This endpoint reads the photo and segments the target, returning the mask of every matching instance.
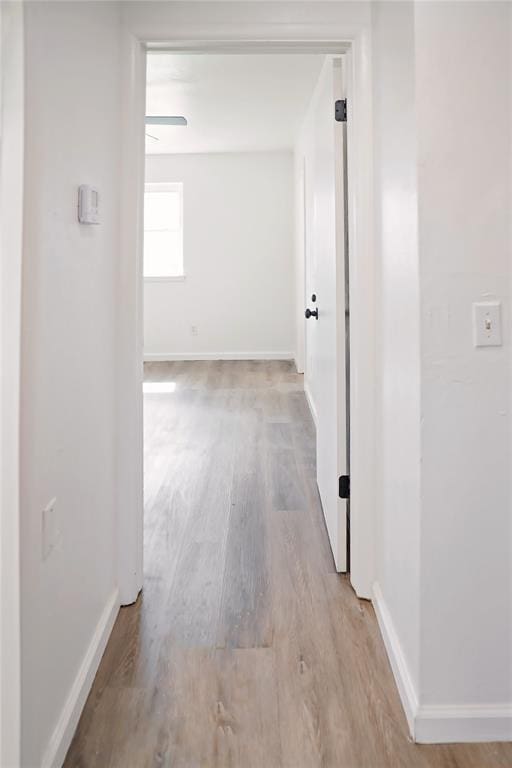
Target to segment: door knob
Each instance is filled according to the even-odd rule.
[[[311,317],[315,317],[318,321],[318,310],[316,307],[313,311],[308,308],[305,311],[305,316],[307,320]]]

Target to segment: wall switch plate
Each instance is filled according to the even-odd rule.
[[[194,325],[192,325],[191,328],[191,335],[196,336],[198,335],[198,327]]]
[[[473,328],[474,344],[476,347],[483,346],[501,346],[502,342],[501,317],[501,302],[497,301],[489,301],[485,302],[477,302],[473,304]]]
[[[59,546],[61,539],[61,534],[58,522],[57,501],[54,497],[46,506],[43,510],[42,515],[42,554],[43,560],[46,560],[52,552]]]
[[[97,189],[88,185],[80,185],[78,192],[78,219],[81,224],[95,225],[99,224],[99,193]]]

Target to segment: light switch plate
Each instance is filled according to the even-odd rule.
[[[477,302],[473,304],[473,328],[474,344],[476,347],[485,346],[501,346],[502,342],[501,317],[501,303],[498,301],[489,301],[485,302]]]
[[[97,188],[86,185],[80,185],[78,192],[78,221],[82,224],[95,225],[99,224],[99,193]]]

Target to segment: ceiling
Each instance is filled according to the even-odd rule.
[[[263,151],[291,149],[298,129],[319,75],[324,56],[317,54],[185,54],[149,53],[147,71],[147,115],[183,115],[188,121],[188,126],[147,126],[147,132],[156,139],[146,137],[146,150],[148,154],[177,153]]]

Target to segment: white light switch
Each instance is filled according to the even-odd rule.
[[[502,344],[501,321],[501,304],[498,300],[488,302],[479,302],[473,304],[473,320],[474,346],[499,346]]]

